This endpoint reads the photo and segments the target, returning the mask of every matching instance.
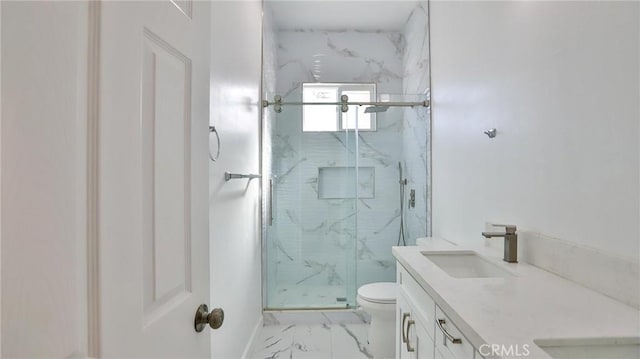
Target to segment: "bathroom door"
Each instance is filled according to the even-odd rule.
[[[198,333],[194,329],[194,316],[199,304],[216,305],[209,302],[208,194],[208,135],[209,77],[208,73],[209,5],[206,1],[170,1],[128,2],[103,1],[101,6],[100,61],[99,196],[100,286],[100,357],[130,358],[135,357],[209,358],[211,329]]]

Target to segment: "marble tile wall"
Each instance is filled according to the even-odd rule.
[[[392,109],[377,116],[377,132],[359,132],[358,137],[352,132],[303,133],[301,126],[302,111],[300,107],[287,107],[277,116],[275,128],[273,173],[276,178],[277,226],[275,236],[279,252],[276,277],[281,291],[291,284],[306,286],[334,286],[343,291],[342,297],[349,297],[351,304],[355,304],[355,288],[362,283],[383,280],[394,280],[395,267],[389,248],[397,242],[399,197],[397,164],[402,158],[401,132],[402,110]],[[402,53],[404,45],[400,33],[289,31],[278,33],[278,92],[287,95],[287,99],[300,100],[300,84],[304,82],[375,82],[379,93],[396,94],[402,91]],[[375,198],[358,200],[350,199],[318,200],[318,167],[355,166],[357,160],[359,166],[373,167],[375,172]],[[321,63],[320,77],[314,77],[313,65],[318,57]],[[358,218],[356,229],[356,209]]]
[[[395,265],[390,248],[397,243],[400,223],[398,162],[402,163],[410,182],[406,192],[407,202],[410,188],[415,188],[417,193],[416,208],[408,210],[405,222],[407,244],[415,244],[415,238],[426,236],[427,206],[426,175],[428,114],[424,109],[408,110],[390,107],[387,112],[377,113],[377,131],[302,133],[302,109],[298,106],[287,106],[277,115],[270,107],[268,116],[273,119],[271,141],[274,225],[268,228],[267,241],[268,282],[267,305],[271,307],[305,307],[309,303],[322,303],[326,306],[344,306],[345,302],[335,300],[339,297],[346,298],[348,304],[355,305],[356,288],[363,284],[378,281],[394,281]],[[276,93],[282,95],[286,101],[301,101],[301,83],[308,82],[353,82],[376,83],[378,95],[394,101],[424,101],[429,79],[420,71],[427,71],[428,46],[424,46],[427,33],[419,29],[427,22],[423,9],[418,7],[407,22],[404,32],[324,31],[303,30],[275,32],[277,43]],[[374,168],[374,180],[364,184],[374,186],[374,198],[360,199],[318,199],[318,171],[319,167],[356,166]],[[298,289],[305,286],[327,289],[320,291]],[[292,293],[297,293],[299,305],[293,305]],[[286,306],[281,298],[288,298]]]
[[[294,30],[296,31],[278,31],[278,75],[277,91],[284,97],[288,96],[304,82],[329,82],[340,83],[345,82],[376,83],[378,93],[400,94],[402,90],[403,67],[402,58],[405,44],[403,35],[398,32],[371,32],[347,30],[337,31]],[[320,71],[314,71],[318,63]]]

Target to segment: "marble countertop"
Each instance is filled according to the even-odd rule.
[[[459,246],[444,240],[434,238],[420,241],[418,246],[392,247],[393,255],[414,278],[465,335],[476,349],[485,344],[527,345],[530,353],[528,358],[551,358],[548,354],[534,343],[534,339],[597,338],[604,337],[640,337],[640,311],[592,290],[526,263],[507,263],[502,260],[502,252],[481,244],[477,246]],[[454,250],[471,250],[515,276],[504,278],[452,278],[420,252],[429,251],[449,251]]]

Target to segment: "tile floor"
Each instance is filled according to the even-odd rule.
[[[283,358],[296,359],[300,358],[331,359],[373,358],[367,350],[367,341],[368,319],[365,313],[358,311],[337,311],[335,312],[303,312],[297,313],[287,312],[265,313],[265,325],[255,341],[252,359],[268,359]]]

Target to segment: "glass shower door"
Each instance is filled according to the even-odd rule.
[[[270,309],[339,308],[355,306],[357,213],[358,179],[364,174],[356,170],[358,163],[357,131],[320,126],[315,120],[333,121],[340,116],[339,106],[327,105],[284,105],[280,114],[275,112],[273,106],[265,108],[264,125],[263,173],[270,184],[267,195],[271,198],[265,204],[265,268],[266,277],[265,308]],[[301,102],[303,90],[297,89],[284,98],[282,102]],[[331,95],[331,88],[317,96]]]

